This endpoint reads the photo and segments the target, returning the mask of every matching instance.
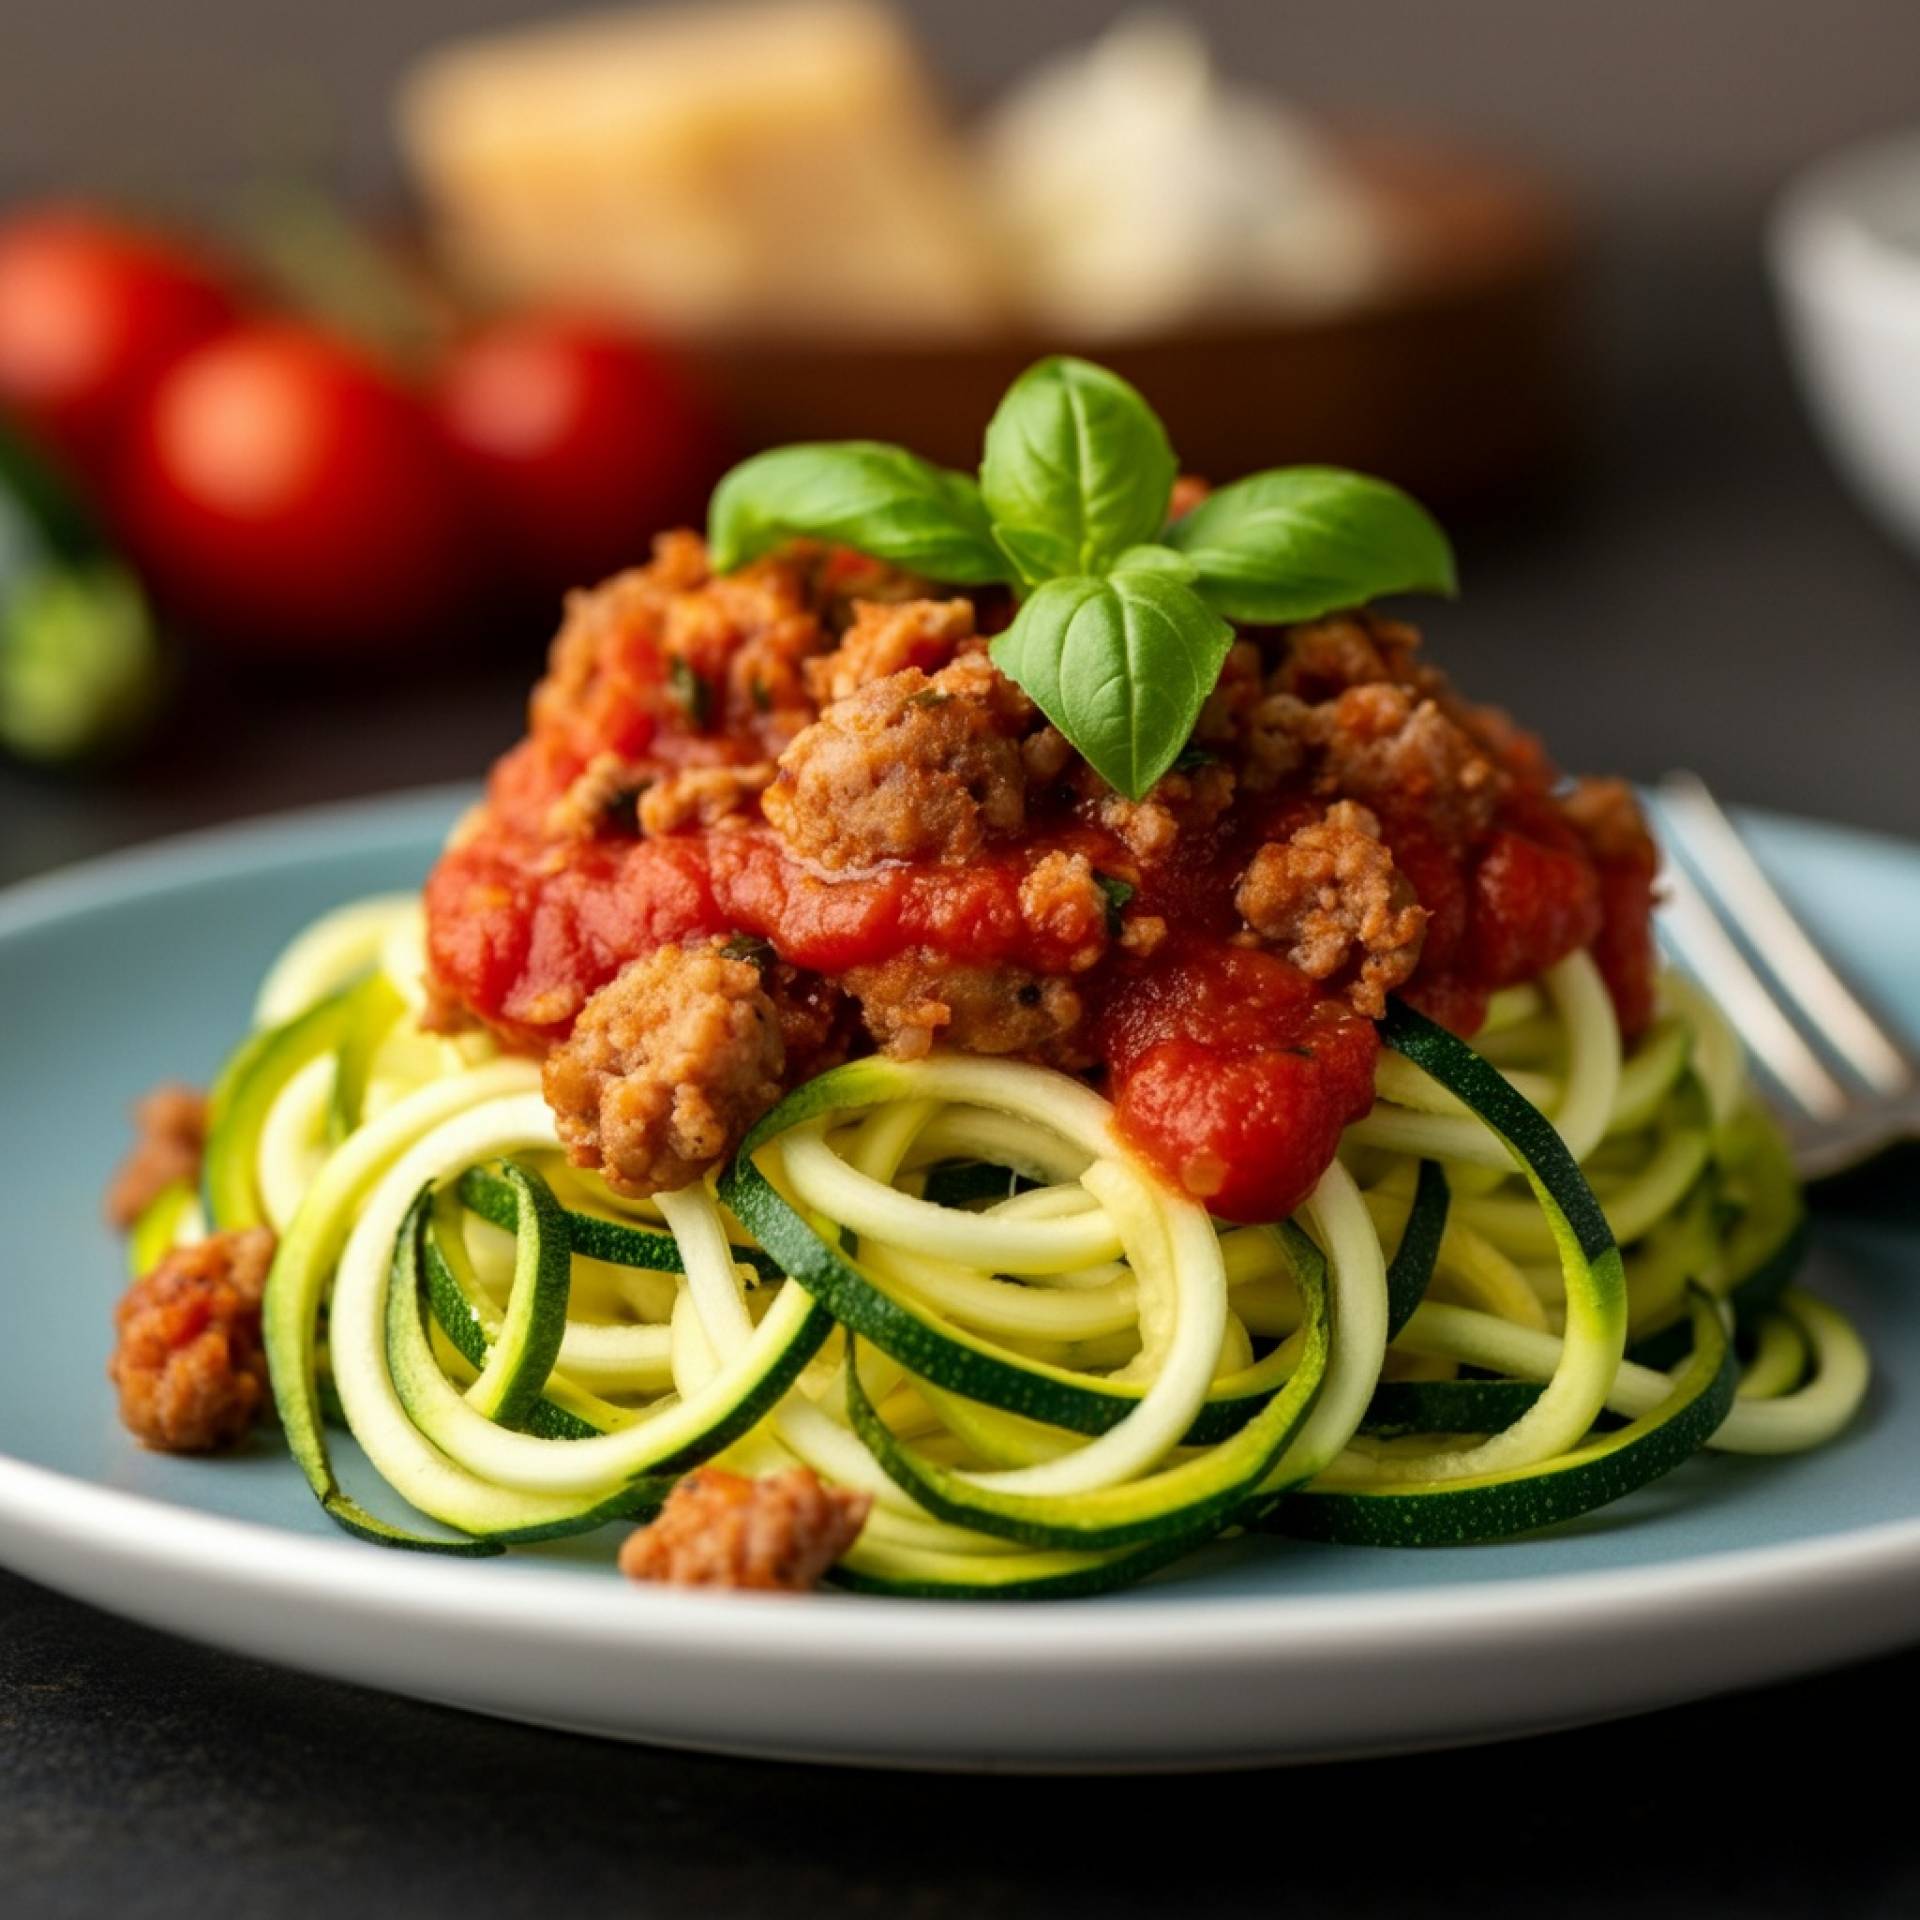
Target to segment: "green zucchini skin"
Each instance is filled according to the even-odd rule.
[[[1399,1333],[1420,1303],[1430,1283],[1444,1235],[1450,1206],[1450,1192],[1443,1167],[1433,1160],[1422,1160],[1419,1164],[1414,1198],[1402,1239],[1388,1270],[1388,1340]]]
[[[970,1202],[1003,1200],[1035,1184],[1010,1169],[982,1161],[940,1163],[928,1168],[923,1197],[936,1204],[956,1208],[966,1207]]]
[[[1578,1517],[1613,1502],[1668,1473],[1706,1444],[1732,1408],[1739,1374],[1734,1350],[1713,1302],[1696,1288],[1691,1296],[1692,1355],[1668,1402],[1629,1424],[1589,1440],[1571,1453],[1530,1468],[1453,1482],[1398,1484],[1364,1491],[1302,1492],[1288,1495],[1257,1526],[1292,1537],[1353,1545],[1405,1547],[1460,1546],[1507,1538]]]
[[[1443,1381],[1383,1381],[1376,1387],[1360,1431],[1374,1437],[1388,1438],[1425,1434],[1483,1434],[1501,1431],[1519,1419],[1536,1403],[1543,1388],[1537,1382],[1497,1379],[1471,1379]]]
[[[430,1209],[421,1250],[423,1276],[433,1320],[477,1373],[488,1361],[488,1338],[443,1246],[437,1208]],[[517,1422],[521,1430],[556,1439],[585,1439],[605,1430],[543,1395],[536,1397]]]
[[[321,1393],[318,1345],[327,1288],[348,1235],[351,1213],[379,1172],[379,1165],[352,1165],[362,1137],[356,1134],[325,1166],[277,1248],[262,1304],[262,1334],[284,1440],[324,1510],[345,1530],[372,1543],[420,1551],[477,1556],[499,1551],[493,1542],[414,1533],[372,1514],[338,1485],[325,1435],[327,1409]],[[436,1112],[453,1096],[492,1092],[499,1075],[478,1069],[434,1092],[423,1088],[411,1099],[429,1098]],[[223,1078],[236,1079],[256,1066],[267,1045],[299,1024],[299,1020],[266,1031],[244,1045]],[[216,1119],[220,1108],[220,1088],[215,1088]],[[383,1115],[372,1128],[392,1123]]]
[[[667,1488],[655,1477],[633,1477],[561,1504],[534,1523],[510,1520],[511,1494],[490,1492],[477,1519],[461,1522],[470,1538],[494,1546],[531,1543],[593,1531],[610,1521],[637,1517],[658,1509]],[[405,1369],[403,1334],[411,1333],[417,1346],[425,1348],[428,1285],[422,1251],[431,1211],[432,1189],[426,1186],[416,1196],[405,1217],[394,1246],[387,1309],[389,1366],[398,1384]],[[536,1287],[547,1277],[539,1273],[542,1254],[557,1241],[564,1256],[564,1238],[556,1227],[549,1227],[547,1249],[533,1242],[527,1266]],[[419,1536],[397,1528],[396,1544],[413,1545]],[[485,1510],[496,1498],[500,1509],[498,1517]],[[560,1302],[563,1321],[565,1301]]]
[[[1553,1205],[1561,1212],[1581,1254],[1598,1270],[1618,1269],[1620,1260],[1612,1229],[1566,1144],[1541,1112],[1514,1090],[1502,1074],[1456,1036],[1393,996],[1379,1026],[1382,1040],[1417,1065],[1468,1106],[1479,1119],[1503,1139],[1531,1182],[1549,1187]],[[1608,1271],[1609,1289],[1624,1292],[1624,1281]]]
[[[812,1116],[814,1108],[790,1112],[791,1099],[775,1109],[749,1136],[720,1181],[720,1198],[787,1275],[811,1292],[838,1324],[933,1384],[988,1406],[1092,1437],[1110,1431],[1139,1403],[1141,1388],[1104,1384],[1016,1355],[939,1321],[934,1315],[884,1287],[825,1242],[761,1173],[751,1156],[792,1125]],[[1185,1445],[1213,1445],[1244,1428],[1284,1383],[1285,1373],[1259,1363],[1214,1385],[1185,1438]]]
[[[1325,1373],[1331,1341],[1325,1267],[1316,1254],[1295,1267],[1304,1305],[1304,1339],[1290,1379],[1238,1433],[1191,1460],[1136,1481],[1092,1492],[1050,1497],[996,1493],[932,1463],[896,1439],[876,1414],[853,1363],[847,1369],[848,1407],[854,1429],[897,1484],[935,1517],[1033,1547],[1096,1550],[1139,1546],[1173,1533],[1196,1541],[1228,1524],[1284,1454],[1315,1404]]]
[[[954,1570],[946,1577],[908,1562],[899,1566],[887,1556],[866,1556],[858,1546],[826,1575],[828,1583],[843,1590],[875,1596],[956,1601],[1048,1600],[1090,1597],[1125,1589],[1176,1563],[1217,1536],[1218,1528],[1210,1525],[1191,1536],[1175,1533],[1126,1552],[1081,1555],[1040,1553],[999,1556],[965,1556],[970,1570],[959,1571],[960,1555],[947,1558]]]
[[[1478,1052],[1397,998],[1392,998],[1381,1023],[1382,1039],[1460,1101],[1497,1138],[1530,1187],[1560,1258],[1566,1296],[1566,1328],[1561,1365],[1533,1403],[1513,1423],[1479,1443],[1480,1465],[1459,1461],[1453,1471],[1491,1473],[1521,1466],[1499,1454],[1530,1451],[1537,1457],[1560,1455],[1596,1422],[1624,1353],[1628,1323],[1628,1298],[1624,1264],[1610,1224],[1573,1154],[1553,1125]]]
[[[210,1099],[210,1120],[202,1177],[207,1217],[216,1231],[264,1224],[256,1172],[262,1133],[273,1105],[297,1072],[326,1053],[359,1062],[360,1094],[349,1093],[357,1126],[367,1058],[400,1011],[399,996],[383,975],[375,973],[349,984],[278,1027],[263,1029],[244,1041],[215,1083]]]
[[[503,1165],[503,1177],[514,1193],[517,1220],[515,1277],[499,1338],[481,1363],[480,1375],[467,1395],[476,1410],[504,1425],[519,1427],[541,1398],[564,1336],[571,1285],[572,1253],[567,1223],[547,1181],[534,1169],[509,1161]],[[424,1237],[427,1222],[422,1217],[414,1231]]]
[[[1029,1153],[1042,1184],[1105,1165],[1106,1111],[1083,1085],[1005,1094],[1031,1137],[983,1123],[1001,1095],[980,1064],[942,1056],[920,1080],[893,1062],[861,1061],[798,1088],[752,1131],[717,1183],[733,1232],[709,1193],[661,1197],[681,1242],[542,1172],[553,1144],[529,1064],[497,1059],[364,1110],[370,1063],[401,1008],[393,983],[375,971],[245,1043],[216,1088],[205,1203],[215,1226],[260,1218],[260,1142],[277,1156],[290,1131],[268,1115],[303,1066],[331,1054],[337,1146],[285,1238],[269,1289],[267,1342],[290,1445],[333,1520],[362,1539],[413,1550],[478,1556],[653,1513],[684,1471],[756,1434],[836,1329],[846,1336],[846,1423],[871,1459],[819,1443],[819,1472],[873,1487],[875,1464],[920,1512],[908,1525],[893,1491],[831,1580],[854,1591],[959,1599],[1071,1597],[1129,1586],[1236,1530],[1364,1545],[1466,1545],[1575,1519],[1671,1470],[1715,1435],[1733,1403],[1739,1368],[1720,1307],[1696,1290],[1662,1343],[1676,1368],[1667,1397],[1632,1421],[1590,1406],[1594,1380],[1625,1347],[1628,1301],[1619,1248],[1596,1195],[1554,1126],[1475,1049],[1395,1002],[1381,1036],[1448,1091],[1501,1143],[1539,1202],[1565,1273],[1570,1331],[1535,1379],[1376,1382],[1379,1335],[1403,1333],[1429,1290],[1455,1203],[1446,1160],[1405,1161],[1390,1213],[1406,1212],[1393,1260],[1382,1263],[1350,1172],[1339,1170],[1361,1237],[1308,1210],[1301,1217],[1340,1258],[1339,1276],[1298,1225],[1241,1230],[1222,1276],[1266,1283],[1282,1266],[1259,1236],[1272,1234],[1295,1281],[1263,1304],[1286,1341],[1207,1388],[1192,1360],[1178,1411],[1112,1474],[1047,1470],[1130,1417],[1147,1389],[1041,1360],[954,1322],[812,1213],[851,1220],[889,1246],[968,1264],[961,1234],[925,1208],[1002,1198],[1032,1181],[992,1156]],[[597,1304],[569,1323],[575,1259],[692,1279],[679,1297],[721,1355],[732,1255],[788,1290],[753,1327],[771,1338],[721,1392],[702,1397],[700,1343],[673,1356],[687,1407],[664,1402],[657,1439],[636,1434],[633,1398],[666,1381],[665,1281],[595,1273],[590,1285],[644,1306],[645,1339],[605,1341]],[[1744,1234],[1713,1280],[1750,1311],[1785,1287],[1805,1231],[1802,1215],[1756,1199],[1767,1140],[1732,1107],[1686,1204]],[[368,1453],[424,1517],[419,1531],[372,1514],[340,1487],[327,1456],[317,1338],[325,1332]],[[1677,1078],[1596,1163],[1611,1208],[1674,1126],[1708,1135],[1696,1081]],[[980,1267],[1084,1283],[1081,1228],[1047,1242],[1013,1209]],[[1522,1261],[1546,1251],[1538,1214],[1461,1178],[1460,1216]],[[950,1405],[951,1434],[918,1440],[937,1394],[882,1417],[862,1353],[981,1412]],[[512,1289],[479,1286],[464,1244],[469,1215],[513,1235]],[[1183,1300],[1211,1310],[1212,1234],[1187,1208]],[[1648,1257],[1642,1309],[1654,1327],[1673,1309],[1685,1243]],[[896,1207],[866,1200],[820,1160],[832,1139],[868,1186],[915,1166]],[[814,1458],[797,1427],[767,1429],[766,1447]],[[989,1409],[1041,1423],[1052,1435],[994,1431]],[[1058,1163],[1040,1142],[1043,1117],[1082,1158]],[[1459,1352],[1518,1352],[1462,1324]],[[1073,1352],[1086,1368],[1119,1364],[1124,1342]],[[1569,1131],[1588,1141],[1602,1105],[1592,1090]],[[1644,1409],[1663,1383],[1639,1379],[1623,1404]],[[755,1155],[805,1124],[780,1154]]]
[[[1777,1242],[1749,1272],[1736,1278],[1725,1296],[1743,1327],[1760,1315],[1777,1306],[1805,1262],[1811,1243],[1811,1221],[1804,1211],[1795,1216]],[[1687,1351],[1687,1329],[1681,1322],[1660,1329],[1635,1343],[1628,1356],[1640,1364],[1662,1368],[1670,1367]]]
[[[353,993],[351,1016],[336,1052],[336,1068],[328,1115],[329,1141],[336,1145],[355,1130],[363,1117],[368,1079],[375,1053],[405,1009],[405,1002],[383,972],[373,972]]]
[[[561,1212],[573,1254],[616,1265],[654,1272],[679,1273],[685,1270],[678,1246],[670,1235],[630,1226],[563,1206]],[[517,1229],[518,1203],[511,1185],[495,1168],[470,1168],[458,1181],[458,1195],[471,1212],[509,1233]],[[735,1245],[735,1259],[751,1266],[764,1280],[777,1281],[786,1277],[778,1263],[758,1248]]]

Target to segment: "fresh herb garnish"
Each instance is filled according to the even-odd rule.
[[[933,709],[947,704],[953,697],[950,693],[938,688],[928,687],[910,696],[905,703],[908,708],[917,709]]]
[[[1417,502],[1383,482],[1333,468],[1274,469],[1222,488],[1174,523],[1165,519],[1177,465],[1161,421],[1131,385],[1087,361],[1050,357],[1016,379],[988,427],[979,483],[880,442],[795,445],[757,456],[729,472],[714,495],[708,535],[716,569],[730,570],[792,536],[827,540],[954,585],[1010,584],[1021,601],[1012,623],[991,642],[991,656],[1110,785],[1138,801],[1179,758],[1231,644],[1229,622],[1299,622],[1392,592],[1454,592],[1454,563],[1444,535]]]
[[[1300,621],[1393,592],[1430,592],[1451,596],[1457,587],[1452,551],[1441,529],[1415,501],[1387,483],[1341,469],[1304,467],[1271,470],[1223,487],[1166,530],[1166,543],[1194,564],[1208,603],[1233,620],[1267,624]]]
[[[1181,774],[1192,774],[1218,763],[1219,756],[1211,750],[1190,745],[1181,750],[1172,763],[1170,771]]]
[[[1009,628],[991,644],[992,659],[1025,691],[1111,785],[1134,799],[1144,796],[1180,752],[1232,642],[1232,629],[1186,587],[1168,575],[1146,572],[1050,579],[1034,590]]]
[[[1010,386],[986,431],[979,490],[992,520],[993,537],[1027,588],[1060,577],[1105,575],[1123,552],[1154,540],[1163,523],[1178,465],[1161,422],[1130,385],[1104,369],[1076,359],[1050,358],[1029,369]]]
[[[729,571],[791,537],[804,536],[834,542],[933,578],[961,584],[985,584],[1007,578],[1007,566],[993,539],[987,514],[973,479],[939,468],[900,448],[871,441],[796,444],[754,456],[725,475],[710,504],[709,541],[715,570]]]
[[[1096,870],[1094,878],[1106,899],[1106,926],[1109,937],[1118,938],[1122,931],[1122,911],[1136,894],[1136,887],[1123,879]]]
[[[735,933],[723,943],[720,950],[724,957],[745,962],[764,972],[776,962],[777,950],[770,941],[762,937],[744,933]]]
[[[695,730],[704,730],[710,718],[711,690],[706,681],[683,656],[672,655],[668,663],[669,693]]]

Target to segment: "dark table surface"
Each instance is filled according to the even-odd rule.
[[[605,1903],[648,1914],[1070,1915],[1084,1913],[1478,1913],[1905,1916],[1920,1913],[1920,1852],[1873,1792],[1887,1765],[1870,1730],[1892,1728],[1920,1690],[1920,1653],[1650,1719],[1475,1752],[1216,1779],[1032,1782],[849,1775],[614,1747],[492,1723],[273,1671],[124,1624],[0,1575],[0,1915],[520,1914]],[[1567,482],[1462,533],[1467,598],[1431,619],[1435,650],[1472,692],[1506,701],[1549,735],[1565,763],[1646,776],[1691,763],[1733,799],[1920,835],[1913,734],[1920,711],[1920,574],[1855,516],[1800,424],[1750,251],[1641,241],[1599,255],[1587,448]],[[0,771],[0,882],[185,826],[341,795],[469,776],[514,733],[533,650],[381,693],[199,685],[194,720],[118,780],[82,786]]]

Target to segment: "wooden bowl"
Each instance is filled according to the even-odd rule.
[[[1132,379],[1161,411],[1186,468],[1218,479],[1293,461],[1343,464],[1390,478],[1435,504],[1452,505],[1515,489],[1536,476],[1564,446],[1570,422],[1573,256],[1570,223],[1560,202],[1532,175],[1440,144],[1351,130],[1339,142],[1374,193],[1395,237],[1394,266],[1374,294],[1340,310],[1242,319],[1155,337],[1085,341],[1012,335],[983,341],[880,344],[778,339],[689,343],[687,351],[752,448],[797,440],[871,437],[896,441],[952,466],[974,466],[983,425],[1008,382],[1033,359],[1052,351],[1084,352]]]

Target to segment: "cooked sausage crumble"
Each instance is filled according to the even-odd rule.
[[[1425,941],[1428,917],[1381,840],[1378,818],[1355,802],[1342,800],[1327,809],[1324,818],[1297,828],[1285,842],[1267,842],[1257,853],[1236,891],[1236,906],[1254,933],[1285,949],[1289,962],[1314,980],[1344,980],[1347,999],[1356,1010],[1376,1019],[1384,1013],[1386,996],[1411,977]]]
[[[786,1061],[781,1022],[757,967],[748,960],[728,957],[718,943],[664,947],[631,964],[587,1001],[568,1040],[549,1053],[542,1073],[545,1095],[574,1164],[599,1168],[614,1187],[643,1194],[679,1188],[698,1178],[777,1098]]]
[[[261,1302],[275,1247],[274,1235],[263,1227],[223,1232],[168,1252],[153,1270],[130,1287],[115,1312],[118,1341],[108,1372],[118,1389],[122,1422],[146,1446],[164,1452],[197,1453],[231,1449],[248,1435],[268,1401],[269,1381],[261,1334]]]
[[[912,666],[860,687],[825,710],[780,756],[778,777],[763,796],[765,815],[794,853],[827,869],[864,869],[888,860],[927,859],[958,861],[973,857],[991,837],[1016,834],[1025,822],[1025,779],[1019,743],[1033,712],[1024,695],[980,654],[966,656],[930,676]]]
[[[871,1495],[825,1484],[808,1467],[800,1466],[754,1479],[710,1467],[699,1468],[679,1482],[655,1519],[629,1536],[620,1553],[619,1567],[630,1579],[691,1586],[791,1592],[810,1591],[856,1539],[871,1507]]]
[[[136,1104],[133,1113],[137,1139],[109,1183],[104,1204],[108,1221],[122,1232],[132,1227],[163,1190],[177,1181],[198,1181],[206,1134],[207,1103],[200,1091],[179,1083],[166,1083],[154,1088]]]

